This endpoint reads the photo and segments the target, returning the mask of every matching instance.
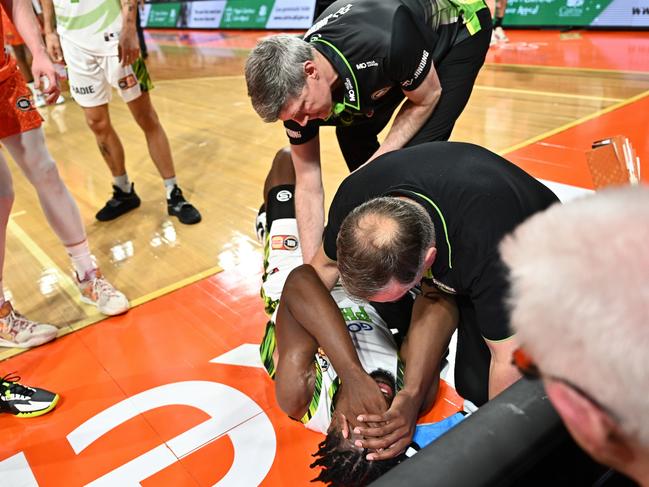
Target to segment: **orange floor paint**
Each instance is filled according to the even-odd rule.
[[[26,420],[7,415],[0,416],[0,427],[4,436],[0,452],[0,470],[6,470],[10,462],[19,463],[9,475],[14,485],[32,475],[40,486],[131,485],[139,480],[145,486],[215,485],[263,485],[272,486],[305,485],[316,475],[308,466],[321,437],[286,417],[275,402],[273,385],[259,361],[257,349],[266,321],[258,295],[259,275],[243,275],[236,268],[194,284],[131,310],[127,315],[112,318],[2,363],[2,374],[14,369],[23,373],[22,381],[59,392],[63,398],[56,409],[47,416]],[[444,382],[436,405],[421,421],[438,421],[459,411],[463,400]]]
[[[589,31],[577,30],[566,32],[555,30],[525,30],[505,29],[510,42],[491,47],[485,62],[490,63],[515,64],[541,66],[560,66],[568,68],[577,68],[639,72],[649,72],[649,34],[645,31],[620,32],[616,31]]]
[[[620,134],[625,135],[631,140],[640,159],[642,169],[641,180],[649,184],[647,164],[649,160],[649,93],[646,93],[635,101],[581,123],[506,154],[507,158],[535,176],[539,178],[585,188],[592,189],[593,184],[586,162],[586,153],[593,141]]]

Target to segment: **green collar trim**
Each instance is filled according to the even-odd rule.
[[[451,244],[449,238],[447,225],[444,216],[439,208],[431,199],[424,195],[420,193],[412,191],[407,191],[418,196],[428,202],[435,210],[439,216],[441,220],[442,224],[444,230],[445,238],[448,248],[448,264],[450,269],[452,269],[452,251]]]
[[[345,94],[344,96],[343,105],[347,106],[356,110],[360,111],[360,95],[357,80],[351,66],[345,57],[339,49],[329,42],[321,38],[311,39],[310,42],[323,44],[333,51],[343,62],[346,69],[347,73],[343,73],[345,80],[343,81]],[[353,88],[350,84],[350,78],[353,83]]]

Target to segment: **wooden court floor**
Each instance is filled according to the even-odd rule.
[[[147,153],[144,138],[119,98],[111,103],[111,116],[126,149],[128,171],[142,200],[142,207],[110,223],[95,222],[94,214],[110,196],[110,178],[80,111],[73,101],[43,110],[48,146],[79,205],[94,252],[105,274],[139,306],[124,316],[102,321],[92,308],[79,303],[63,249],[47,225],[32,189],[12,162],[16,199],[9,227],[4,284],[17,309],[35,319],[55,323],[64,334],[98,321],[96,325],[15,357],[16,350],[0,350],[0,374],[18,370],[25,382],[58,391],[64,399],[52,414],[28,421],[0,415],[0,427],[9,439],[0,445],[0,475],[12,473],[32,485],[84,485],[101,478],[95,485],[115,485],[115,479],[142,478],[145,485],[255,485],[301,485],[312,476],[307,463],[318,439],[280,414],[265,376],[251,361],[265,323],[258,291],[262,251],[254,238],[253,225],[266,172],[275,151],[287,142],[280,124],[263,125],[249,105],[241,68],[259,33],[151,31],[147,37],[150,48],[149,68],[157,85],[151,96],[172,144],[178,179],[187,197],[203,212],[203,222],[190,228],[166,217],[162,184]],[[568,199],[593,189],[584,156],[592,141],[619,133],[629,137],[646,168],[649,153],[649,35],[645,33],[511,31],[509,45],[492,48],[468,106],[456,126],[452,139],[475,142],[505,155]],[[325,185],[328,201],[346,171],[331,130],[322,130]],[[225,422],[213,420],[216,414],[198,398],[174,402],[170,397],[199,396],[202,386],[222,403],[237,403],[245,412],[229,411]],[[98,417],[104,432],[100,439],[81,426]],[[159,406],[149,412],[141,403],[148,399]],[[257,470],[245,467],[250,458],[259,459]],[[430,413],[447,416],[452,407]],[[453,403],[453,390],[445,397]]]

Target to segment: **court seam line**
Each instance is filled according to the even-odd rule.
[[[624,74],[649,75],[649,71],[640,71],[622,70],[602,68],[574,67],[566,66],[555,66],[526,64],[506,63],[501,63],[485,62],[483,66],[494,67],[501,66],[510,68],[513,67],[518,67],[530,69],[558,70],[567,71],[597,72],[611,74],[617,73]]]
[[[157,290],[137,298],[130,301],[131,307],[135,307],[172,292],[223,271],[222,267],[218,266],[214,266],[188,277],[182,279]]]
[[[545,139],[596,118],[604,115],[618,109],[634,103],[649,96],[649,90],[639,93],[639,94],[607,107],[577,119],[573,121],[529,139],[496,152],[500,155],[505,155],[535,143],[541,140]]]
[[[598,101],[608,101],[617,103],[626,100],[626,98],[617,98],[588,95],[583,95],[566,93],[547,91],[528,90],[513,88],[508,88],[485,85],[475,85],[474,88],[479,90],[503,92],[523,94],[527,94],[537,96],[543,96],[548,97],[548,96],[578,99]]]

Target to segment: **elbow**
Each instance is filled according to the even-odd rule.
[[[296,420],[300,420],[306,412],[309,404],[299,404],[295,401],[289,400],[281,400],[278,396],[277,401],[280,408],[286,415]]]

